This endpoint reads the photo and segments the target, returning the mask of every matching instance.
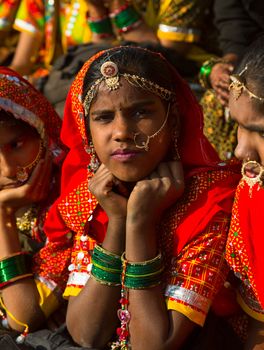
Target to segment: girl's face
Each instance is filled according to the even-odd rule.
[[[139,133],[137,143],[142,138],[146,139],[146,135],[150,136],[159,130],[167,115],[167,108],[159,97],[153,94],[139,88],[131,86],[124,78],[121,78],[119,89],[112,91],[108,91],[104,83],[100,85],[98,94],[91,105],[89,117],[90,117],[90,131],[97,156],[104,165],[108,168],[111,173],[119,179],[126,182],[133,182],[144,178],[150,174],[165,157],[171,144],[171,129],[168,121],[165,125],[161,132],[149,141],[149,151],[137,148],[134,139],[134,134]]]
[[[244,92],[236,101],[231,92],[230,97],[229,105],[231,117],[238,123],[238,132],[237,134],[238,142],[237,146],[235,150],[235,154],[237,158],[243,161],[254,160],[263,165],[264,165],[264,107],[262,112],[255,107],[253,100]]]
[[[10,125],[4,122],[0,122],[0,190],[6,188],[19,186],[16,176],[18,167],[25,167],[34,161],[39,151],[40,143],[40,137],[38,133],[33,129],[29,127],[17,124],[18,125]]]

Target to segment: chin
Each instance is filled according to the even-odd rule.
[[[141,180],[145,178],[148,174],[144,174],[135,172],[128,172],[130,173],[122,172],[112,172],[115,177],[121,181],[124,182],[134,183]]]

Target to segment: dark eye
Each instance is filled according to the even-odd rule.
[[[17,140],[10,143],[10,148],[16,150],[14,149],[18,149],[22,147],[23,147],[24,143],[24,141],[22,140]]]
[[[93,118],[94,121],[101,122],[108,122],[112,121],[114,117],[113,114],[100,114]]]
[[[264,130],[262,131],[260,131],[258,132],[261,138],[264,138]]]
[[[139,109],[134,112],[134,116],[138,118],[143,118],[149,115],[150,113],[151,112],[146,109],[142,108],[140,109]]]

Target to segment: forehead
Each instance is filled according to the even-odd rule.
[[[104,107],[111,108],[118,108],[122,107],[124,108],[136,103],[144,103],[144,101],[151,101],[154,103],[161,103],[162,101],[160,97],[154,94],[139,87],[134,86],[129,83],[123,78],[121,78],[119,88],[110,92],[109,90],[104,82],[100,84],[97,95],[94,99],[91,105],[91,110]]]
[[[264,126],[264,107],[263,105],[263,110],[260,109],[255,106],[255,101],[251,98],[245,93],[244,93],[236,100],[231,91],[229,102],[229,106],[230,112],[232,119],[233,119],[240,124],[247,126],[248,125],[257,125]]]

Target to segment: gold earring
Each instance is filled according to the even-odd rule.
[[[100,163],[96,155],[95,149],[92,141],[89,142],[89,147],[88,152],[90,155],[90,161],[87,168],[90,173],[95,173],[98,169],[100,165]]]
[[[16,177],[19,182],[24,182],[28,180],[30,172],[30,170],[34,168],[38,163],[42,156],[44,148],[44,145],[42,140],[40,140],[40,144],[38,153],[35,159],[31,163],[26,166],[22,167],[17,167]]]

